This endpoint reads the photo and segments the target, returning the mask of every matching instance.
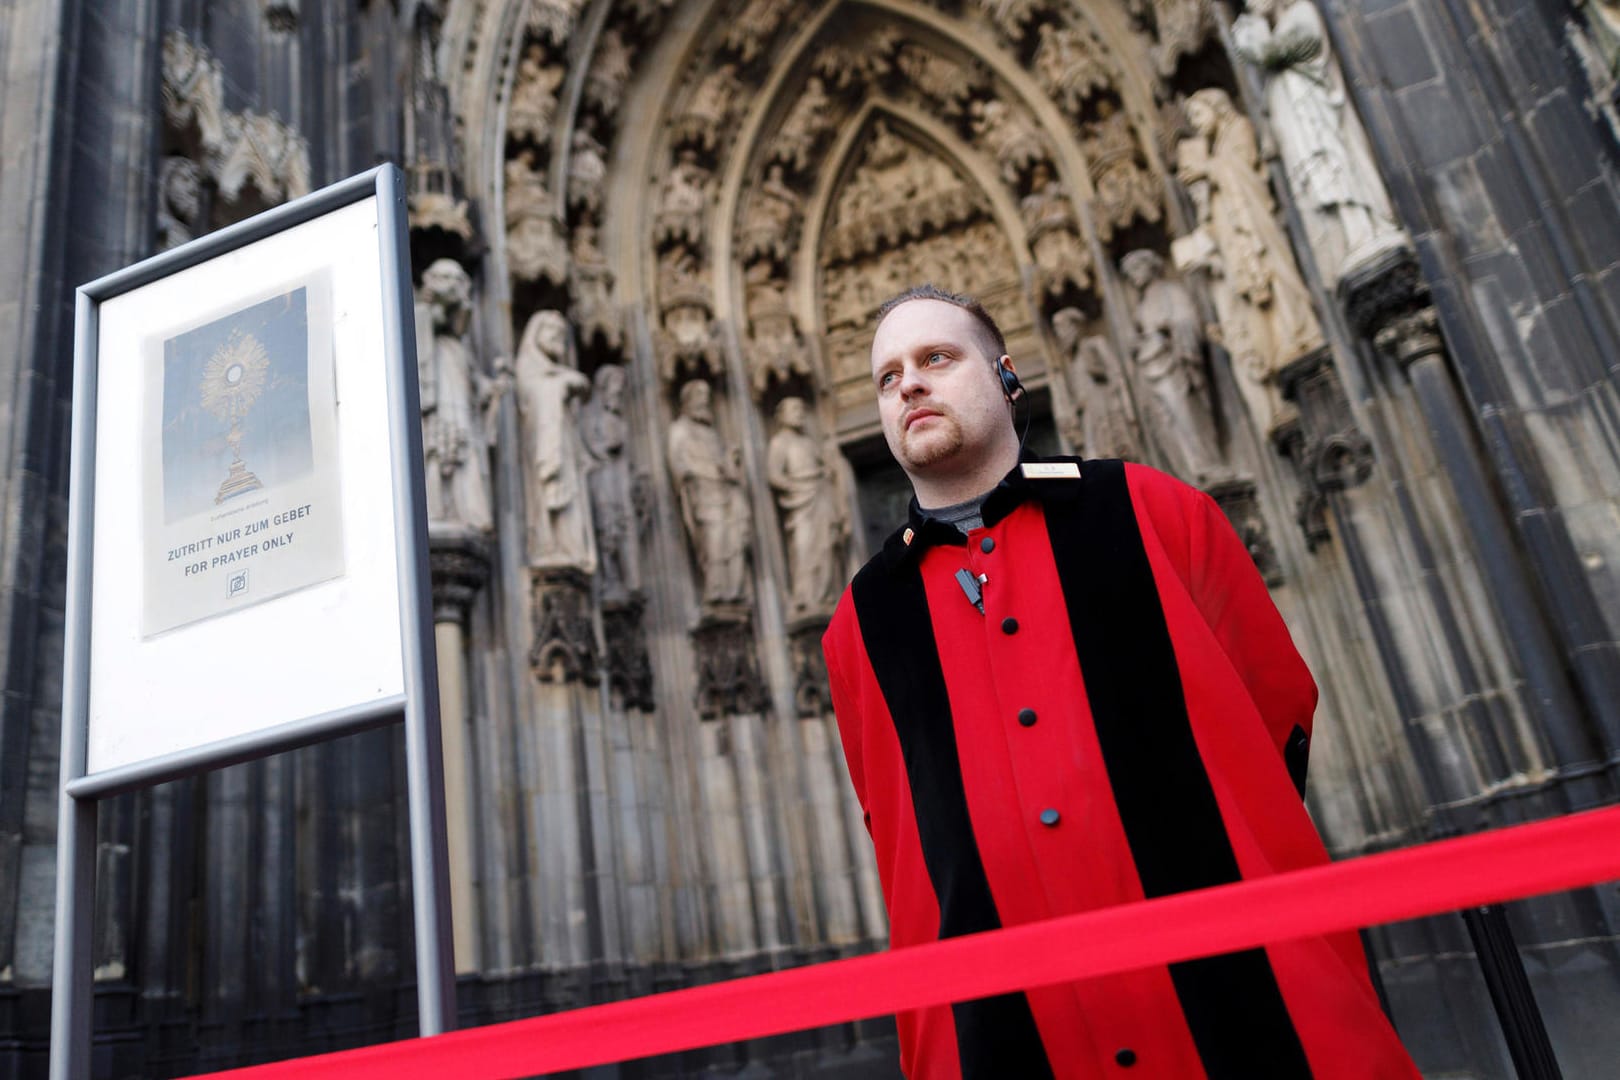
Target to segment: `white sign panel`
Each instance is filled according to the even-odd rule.
[[[88,751],[88,775],[401,694],[404,686],[383,321],[383,287],[376,197],[367,198],[101,302],[98,328]]]

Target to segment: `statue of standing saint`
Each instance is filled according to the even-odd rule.
[[[1196,304],[1185,284],[1164,277],[1164,260],[1153,250],[1143,249],[1126,254],[1120,268],[1136,292],[1136,342],[1132,355],[1142,393],[1138,397],[1147,427],[1170,459],[1171,471],[1187,482],[1202,486],[1224,476],[1217,448],[1208,382],[1205,372],[1205,334]]]
[[[479,413],[490,383],[478,370],[465,340],[471,313],[471,281],[465,270],[452,259],[442,257],[424,271],[416,305],[417,344],[428,516],[432,522],[446,522],[483,533],[493,528],[487,454],[489,442]]]
[[[577,422],[577,402],[589,395],[591,381],[567,363],[570,329],[565,317],[558,311],[541,311],[530,318],[522,334],[514,367],[514,380],[525,454],[524,465],[529,565],[544,568],[575,568],[587,573],[594,572],[596,563],[588,498],[583,489],[584,458]]]
[[[590,473],[589,489],[598,547],[598,581],[603,602],[612,603],[627,601],[639,584],[632,479],[625,450],[630,428],[622,412],[627,379],[625,368],[611,363],[598,367],[594,379],[594,390],[582,416],[584,441],[594,461]]]
[[[1285,412],[1274,378],[1283,367],[1326,344],[1308,293],[1294,261],[1289,243],[1274,215],[1274,205],[1261,168],[1254,129],[1222,89],[1208,88],[1189,96],[1184,109],[1194,134],[1177,145],[1177,177],[1186,185],[1197,209],[1198,229],[1175,244],[1179,268],[1208,273],[1223,344],[1231,356],[1233,372],[1255,424],[1263,436],[1268,435]]]
[[[1343,76],[1334,60],[1321,14],[1311,0],[1248,0],[1245,13],[1234,21],[1232,31],[1240,55],[1257,68],[1263,80],[1271,127],[1291,188],[1301,209],[1308,241],[1327,287],[1331,288],[1345,275],[1405,242],[1362,127],[1347,97]]]
[[[842,590],[850,530],[847,502],[837,469],[829,463],[823,447],[806,432],[806,407],[802,398],[786,397],[778,405],[774,413],[779,426],[767,447],[767,474],[779,508],[787,552],[790,583],[789,618],[830,612]]]
[[[727,449],[714,424],[711,386],[701,379],[687,381],[679,392],[680,412],[668,431],[667,456],[686,531],[698,564],[701,581],[701,597],[705,608],[746,603],[748,595],[749,520],[737,451]]]

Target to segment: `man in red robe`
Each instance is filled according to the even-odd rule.
[[[871,363],[885,439],[915,487],[910,517],[846,589],[823,643],[848,768],[872,835],[895,948],[1322,864],[1328,858],[1301,801],[1316,687],[1244,546],[1208,495],[1147,467],[1113,461],[1023,460],[1010,406],[1022,393],[999,329],[977,301],[922,286],[883,306]],[[902,1066],[909,1077],[1085,1078],[1102,1077],[1409,1080],[1418,1074],[1380,1009],[1357,936],[1344,933],[899,1015]]]

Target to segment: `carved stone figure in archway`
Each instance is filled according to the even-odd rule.
[[[1143,249],[1126,254],[1120,268],[1136,293],[1136,341],[1133,358],[1145,423],[1170,459],[1170,469],[1189,483],[1203,485],[1224,475],[1217,448],[1206,368],[1205,335],[1196,304],[1185,284],[1164,277],[1164,260],[1154,251]]]
[[[1233,23],[1233,35],[1241,55],[1258,69],[1264,81],[1271,128],[1294,195],[1301,210],[1309,242],[1326,285],[1331,287],[1344,275],[1404,241],[1362,127],[1351,106],[1319,12],[1312,0],[1248,0],[1247,11]]]
[[[1139,461],[1140,453],[1137,425],[1123,381],[1124,369],[1107,338],[1101,335],[1084,335],[1087,319],[1078,308],[1064,308],[1052,316],[1052,332],[1068,358],[1069,383],[1079,403],[1080,421],[1071,439],[1084,456],[1093,458],[1114,457]]]
[[[1035,163],[1031,178],[1031,190],[1021,201],[1020,210],[1028,231],[1028,241],[1037,269],[1038,285],[1049,294],[1060,295],[1069,284],[1084,290],[1091,283],[1091,258],[1078,233],[1072,203],[1065,188],[1055,175],[1049,163],[1043,160]]]
[[[1283,366],[1324,345],[1324,339],[1287,240],[1274,215],[1274,204],[1263,174],[1254,129],[1222,89],[1212,88],[1197,92],[1186,101],[1186,115],[1194,134],[1178,144],[1177,177],[1187,186],[1198,211],[1198,230],[1177,243],[1177,263],[1184,269],[1208,273],[1224,345],[1252,416],[1262,434],[1268,434],[1284,412],[1274,379]]]
[[[550,128],[557,103],[557,92],[566,74],[563,65],[545,63],[545,52],[538,42],[529,45],[518,65],[517,76],[508,110],[508,132],[539,144],[547,143],[550,135]]]
[[[589,505],[583,486],[584,461],[580,443],[577,402],[589,394],[591,382],[568,363],[570,326],[559,311],[540,311],[530,318],[523,332],[516,358],[514,375],[523,439],[529,565],[551,568],[572,567],[590,574],[596,565]]]
[[[655,227],[655,239],[660,244],[682,242],[694,246],[701,243],[710,173],[699,164],[696,152],[685,148],[679,154],[676,162],[665,181]]]
[[[492,528],[485,427],[481,420],[481,405],[489,386],[465,341],[471,310],[471,282],[465,270],[454,259],[438,259],[424,271],[416,308],[416,322],[428,518],[483,532]]]
[[[624,368],[615,364],[603,364],[595,373],[593,394],[582,415],[583,439],[594,461],[589,474],[590,499],[598,546],[598,577],[602,599],[609,603],[626,601],[640,585],[637,555],[632,480],[627,454],[629,426],[624,416],[624,397],[628,379]]]
[[[767,474],[780,512],[790,577],[789,618],[830,612],[842,589],[850,526],[846,497],[841,487],[839,470],[825,456],[837,450],[824,447],[806,432],[806,404],[799,397],[785,397],[774,411],[779,428],[768,443]]]
[[[745,603],[749,597],[748,568],[750,529],[738,450],[727,448],[714,425],[712,390],[706,381],[695,379],[684,384],[679,392],[680,412],[668,431],[667,459],[681,507],[683,521],[699,570],[702,603],[706,609]]]

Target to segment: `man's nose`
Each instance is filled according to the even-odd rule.
[[[919,393],[927,393],[928,389],[926,380],[920,367],[908,367],[902,370],[902,379],[900,390],[903,398],[909,398]]]

